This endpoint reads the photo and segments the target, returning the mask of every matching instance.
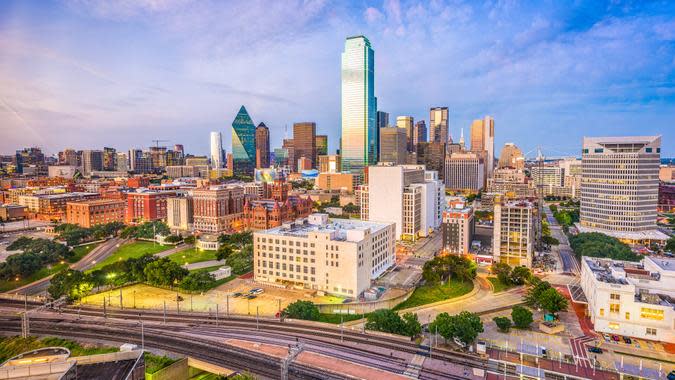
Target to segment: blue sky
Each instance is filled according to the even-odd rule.
[[[380,109],[395,115],[411,115],[428,121],[428,107],[447,106],[450,110],[450,134],[457,141],[462,126],[467,133],[471,120],[488,114],[495,118],[497,150],[506,142],[514,142],[531,155],[539,144],[547,156],[579,153],[582,136],[662,134],[664,156],[675,156],[675,2],[520,1],[286,1],[122,0],[116,1],[76,0],[59,2],[37,1],[0,1],[0,152],[9,153],[23,146],[38,145],[51,154],[66,147],[97,148],[109,145],[121,150],[152,145],[152,139],[160,138],[184,144],[189,153],[207,154],[210,131],[222,131],[225,149],[230,151],[230,124],[243,103],[256,123],[263,122],[271,129],[272,146],[280,146],[285,126],[300,121],[316,121],[318,132],[328,134],[331,151],[337,147],[340,130],[340,59],[345,37],[364,33],[375,48],[375,89]]]

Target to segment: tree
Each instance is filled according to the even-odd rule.
[[[144,270],[145,277],[149,283],[154,285],[171,286],[179,282],[188,274],[188,270],[183,268],[178,264],[167,258],[162,258],[148,264]]]
[[[447,313],[440,313],[436,318],[429,326],[430,331],[437,332],[447,340],[450,339],[456,338],[466,345],[470,344],[477,338],[478,334],[484,331],[482,322],[477,314],[466,311],[463,311],[458,314],[451,316]]]
[[[509,332],[510,329],[512,324],[511,320],[507,317],[494,317],[493,320],[501,332]]]
[[[395,312],[389,309],[379,309],[369,314],[367,318],[366,329],[379,331],[396,334],[404,335],[405,329],[405,324],[399,315]]]
[[[492,269],[493,274],[496,274],[498,280],[504,284],[511,284],[511,268],[508,264],[499,262],[500,263],[493,264]]]
[[[167,236],[165,239],[166,242],[171,243],[177,243],[181,241],[182,239],[180,236],[174,234]]]
[[[542,242],[547,245],[550,246],[558,245],[560,244],[559,240],[551,236],[543,236],[542,238]]]
[[[552,287],[549,282],[543,281],[536,281],[535,279],[535,283],[527,291],[524,297],[524,300],[527,305],[533,308],[541,308],[540,299],[541,301],[541,294]]]
[[[360,207],[355,205],[354,204],[350,202],[350,203],[344,206],[343,207],[343,211],[346,213],[352,214],[359,213],[360,211]]]
[[[79,299],[87,295],[93,289],[93,284],[89,276],[79,271],[68,269],[66,269],[54,275],[50,281],[50,285],[47,290],[52,298],[57,299],[65,295],[68,301]]]
[[[226,264],[232,268],[233,273],[238,274],[243,274],[248,272],[252,269],[253,253],[253,249],[252,244],[247,244],[238,252],[234,252],[226,258]]]
[[[191,235],[186,237],[183,240],[185,244],[195,244],[195,240],[196,240],[195,236]]]
[[[539,303],[541,308],[549,312],[549,313],[556,314],[557,312],[567,310],[568,302],[566,298],[555,288],[549,288],[542,292],[539,296]]]
[[[404,322],[405,326],[405,335],[413,337],[420,334],[422,329],[417,314],[409,312],[403,315],[402,318]]]
[[[513,268],[510,274],[510,283],[517,285],[522,285],[530,281],[532,275],[530,269],[524,266],[518,266]]]
[[[283,311],[283,315],[287,317],[295,319],[310,320],[318,320],[320,316],[320,312],[318,308],[315,304],[310,301],[298,300],[288,305]]]
[[[515,327],[522,329],[528,328],[533,321],[533,317],[531,311],[521,306],[514,306],[512,310],[511,316]]]
[[[225,243],[220,246],[216,252],[215,256],[217,260],[224,260],[228,258],[233,252],[233,250],[232,246],[228,243]]]
[[[213,287],[216,282],[215,278],[209,273],[205,271],[193,271],[183,278],[180,285],[181,288],[190,291],[205,291]]]
[[[643,256],[633,252],[629,246],[615,238],[601,233],[594,232],[592,233],[580,233],[569,238],[571,248],[579,260],[582,256],[608,258],[615,260],[630,261],[636,262],[641,260]]]
[[[672,253],[675,253],[675,237],[671,237],[667,242],[664,248],[664,250]]]

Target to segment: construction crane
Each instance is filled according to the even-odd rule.
[[[162,142],[167,142],[171,140],[156,139],[151,140],[155,143],[157,148],[159,148],[159,143]]]

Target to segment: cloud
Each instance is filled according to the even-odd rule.
[[[372,7],[368,7],[364,12],[364,16],[367,22],[372,24],[377,22],[383,19],[384,15],[376,8]]]

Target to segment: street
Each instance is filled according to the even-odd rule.
[[[577,276],[580,275],[580,267],[578,262],[575,257],[573,252],[569,245],[569,242],[561,227],[553,215],[549,207],[545,204],[544,209],[551,232],[552,236],[557,239],[560,243],[558,246],[553,246],[552,250],[557,251],[563,266],[563,272],[573,274]]]

